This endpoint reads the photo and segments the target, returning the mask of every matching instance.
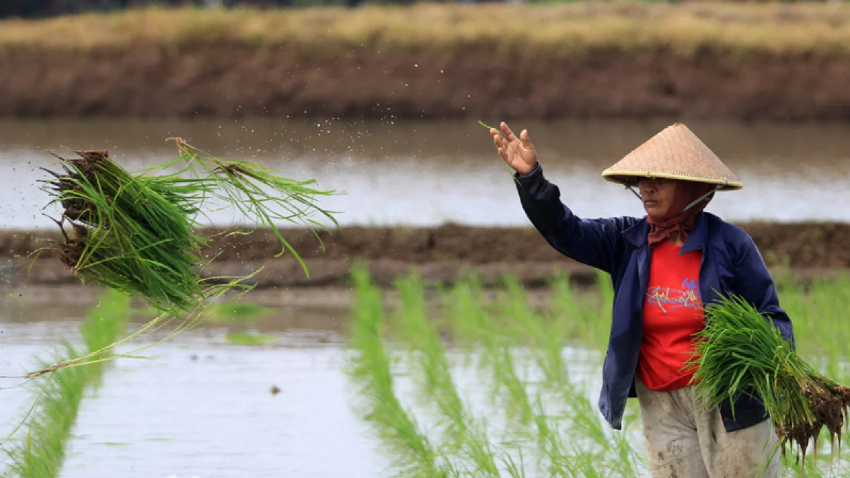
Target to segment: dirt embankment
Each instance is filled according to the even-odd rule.
[[[557,5],[460,4],[425,4],[407,8],[307,9],[252,10],[142,9],[107,15],[85,15],[30,22],[8,21],[0,23],[0,115],[39,116],[65,115],[160,116],[322,116],[368,118],[518,118],[652,117],[801,120],[819,119],[850,120],[850,7],[843,4],[748,5],[698,2],[672,5],[628,2],[571,2]]]
[[[451,283],[462,273],[477,272],[486,284],[492,284],[508,273],[514,274],[528,286],[542,286],[555,273],[570,274],[577,283],[590,283],[594,278],[593,270],[561,255],[549,246],[535,230],[523,228],[489,228],[447,225],[433,228],[376,228],[348,227],[322,236],[324,251],[312,234],[304,230],[288,230],[285,235],[303,257],[311,274],[309,280],[298,263],[290,254],[274,259],[281,246],[271,231],[259,230],[248,236],[216,237],[209,252],[219,254],[208,275],[245,275],[262,266],[264,270],[257,276],[256,283],[261,287],[313,287],[345,284],[353,260],[367,261],[377,281],[385,285],[416,268],[428,282]],[[797,277],[828,275],[848,272],[850,268],[850,224],[820,223],[783,224],[753,223],[741,225],[750,233],[770,266],[789,266]],[[36,260],[25,257],[50,239],[59,239],[58,235],[28,232],[5,232],[0,235],[0,284],[73,284],[79,282],[51,253],[44,253]]]
[[[284,47],[265,50],[230,45],[186,47],[173,50],[145,45],[123,51],[91,51],[82,53],[17,49],[3,53],[0,63],[0,114],[26,117],[103,115],[112,116],[269,116],[286,117],[329,116],[347,118],[437,118],[460,117],[485,118],[646,118],[651,117],[798,120],[850,120],[850,63],[846,58],[766,56],[746,57],[707,51],[686,58],[663,50],[651,53],[595,52],[569,57],[499,55],[489,49],[468,47],[451,52],[431,51],[392,53],[356,50],[341,55],[308,57]]]

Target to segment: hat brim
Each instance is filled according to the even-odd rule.
[[[609,168],[602,173],[603,178],[611,182],[628,186],[636,186],[639,180],[643,178],[658,178],[697,182],[712,184],[719,186],[718,190],[725,191],[739,190],[743,188],[743,183],[737,179],[732,179],[675,173],[662,171],[644,170],[612,170]]]

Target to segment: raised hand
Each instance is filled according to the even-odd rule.
[[[528,136],[527,130],[523,130],[518,138],[504,121],[500,125],[503,135],[495,128],[490,128],[490,133],[493,137],[498,153],[508,165],[520,174],[525,174],[531,171],[537,164],[537,157],[536,152]]]

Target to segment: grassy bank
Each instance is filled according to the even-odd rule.
[[[109,353],[101,351],[123,335],[129,315],[130,303],[129,296],[111,291],[102,296],[99,306],[92,310],[89,317],[79,328],[84,347],[76,347],[66,342],[59,348],[64,354],[57,358],[52,356],[42,365],[49,366],[53,360],[70,360],[86,356],[86,362],[76,366],[67,367],[36,378],[33,387],[37,395],[32,413],[20,429],[15,441],[5,450],[10,459],[9,469],[3,471],[2,476],[10,478],[53,478],[58,477],[66,454],[67,443],[86,389],[98,386],[103,374],[104,365]]]
[[[407,453],[419,449],[418,457],[395,455],[402,463],[418,462],[422,476],[434,461],[462,476],[640,476],[645,469],[644,446],[640,438],[640,416],[635,399],[630,401],[624,422],[626,432],[616,432],[603,422],[594,402],[610,321],[611,286],[608,278],[600,274],[598,288],[590,292],[573,289],[565,276],[552,282],[553,294],[549,302],[534,305],[518,281],[506,277],[497,293],[486,291],[474,277],[447,288],[429,288],[414,276],[394,284],[400,300],[381,307],[381,294],[363,269],[356,269],[356,295],[352,339],[358,383],[372,383],[362,390],[370,405],[366,417],[376,424],[382,438]],[[849,384],[845,305],[850,298],[850,278],[845,277],[802,284],[789,275],[777,278],[780,300],[794,321],[798,348],[803,357],[830,377]],[[848,453],[832,455],[826,434],[821,435],[818,459],[807,459],[805,477],[831,476],[832,471],[849,469]],[[790,449],[781,476],[801,476],[800,463]],[[483,401],[464,393],[463,380],[487,391]],[[403,378],[414,382],[414,388],[394,385],[394,379]]]
[[[750,5],[717,3],[670,5],[619,3],[578,3],[562,5],[421,5],[410,7],[323,8],[263,11],[243,10],[146,9],[110,14],[90,14],[39,21],[0,21],[0,50],[25,49],[70,51],[119,50],[151,46],[168,49],[209,44],[234,46],[243,45],[259,49],[293,48],[307,56],[348,55],[354,50],[449,52],[471,46],[497,52],[536,57],[578,55],[597,50],[630,52],[668,50],[688,57],[703,49],[734,54],[850,56],[850,4],[782,4]]]
[[[850,3],[745,5],[720,3],[668,5],[643,3],[579,3],[558,5],[426,4],[409,7],[324,8],[259,11],[241,10],[144,9],[106,15],[92,14],[33,22],[7,21],[0,24],[0,116],[31,117],[75,116],[146,117],[242,117],[419,119],[618,118],[718,119],[795,121],[823,120],[846,121],[850,114],[850,92],[847,88],[846,58],[850,57]]]

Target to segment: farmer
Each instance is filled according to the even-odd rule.
[[[526,130],[518,138],[504,122],[490,131],[499,155],[515,170],[521,205],[532,223],[552,247],[571,258],[611,274],[615,293],[611,331],[603,369],[603,383],[598,405],[601,412],[612,427],[619,430],[628,397],[639,398],[652,475],[657,478],[746,477],[767,463],[765,477],[778,475],[778,454],[768,464],[764,458],[777,439],[762,403],[745,396],[734,402],[734,417],[728,400],[714,410],[700,407],[689,384],[693,371],[682,370],[694,347],[691,335],[705,326],[702,306],[718,299],[718,293],[740,295],[768,316],[786,339],[793,339],[792,323],[779,305],[774,285],[755,243],[746,232],[703,210],[717,191],[739,189],[743,186],[710,149],[685,126],[677,123],[661,131],[601,174],[607,180],[638,189],[647,217],[582,219],[561,202],[559,188],[547,181]]]

